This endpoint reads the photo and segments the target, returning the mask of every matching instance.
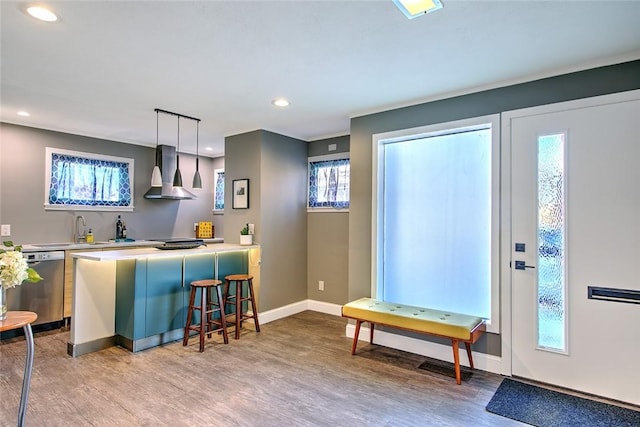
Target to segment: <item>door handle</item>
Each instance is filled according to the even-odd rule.
[[[516,259],[515,264],[515,269],[518,270],[524,270],[528,268],[535,268],[535,266],[526,265],[525,261],[517,261]]]

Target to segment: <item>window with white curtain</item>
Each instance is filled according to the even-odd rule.
[[[350,173],[350,161],[347,153],[340,153],[334,155],[318,156],[309,158],[308,175],[308,210],[324,210],[349,209]]]
[[[224,187],[225,173],[224,169],[214,169],[214,213],[219,214],[224,213]]]
[[[133,174],[134,160],[126,158],[64,150],[46,147],[46,162],[45,209],[78,210],[121,210],[128,211],[133,210]]]
[[[374,171],[377,175],[374,187],[374,296],[383,300],[478,316],[490,320],[489,330],[497,331],[499,308],[498,266],[499,182],[499,118],[498,115],[476,119],[444,124],[374,136]]]

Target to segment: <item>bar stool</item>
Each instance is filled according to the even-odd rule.
[[[221,289],[222,281],[218,280],[208,279],[206,280],[199,280],[191,282],[190,300],[188,310],[186,324],[184,329],[183,346],[187,345],[189,337],[189,333],[191,330],[199,332],[199,351],[204,352],[204,342],[205,332],[210,339],[213,326],[221,327],[225,345],[228,344],[228,338],[225,315],[224,314],[224,301]],[[193,310],[200,310],[200,324],[192,325]],[[200,305],[195,305],[195,300],[198,289],[200,292]],[[213,302],[211,293],[215,290],[217,297],[217,302]],[[214,318],[217,311],[220,315],[219,319]]]
[[[256,332],[260,332],[258,317],[257,307],[255,302],[253,284],[253,276],[246,274],[233,274],[225,277],[226,285],[225,310],[226,312],[226,305],[231,305],[235,307],[235,334],[235,339],[239,339],[242,326],[242,321],[250,319],[254,319]],[[250,315],[242,310],[242,303],[245,301],[250,302],[252,314]],[[247,297],[243,296],[243,283],[247,281]],[[230,296],[231,282],[235,282],[235,294]]]

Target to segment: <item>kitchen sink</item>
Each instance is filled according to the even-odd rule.
[[[74,244],[75,243],[66,242],[64,243],[50,243],[33,245],[33,246],[38,247],[46,248],[53,247],[59,247],[70,246]]]

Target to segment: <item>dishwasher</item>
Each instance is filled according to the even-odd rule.
[[[28,311],[35,312],[38,317],[34,325],[63,321],[64,287],[64,265],[65,251],[47,251],[45,252],[29,252],[23,253],[30,267],[34,268],[44,280],[34,283],[25,281],[21,285],[7,289],[7,308],[11,311]]]

